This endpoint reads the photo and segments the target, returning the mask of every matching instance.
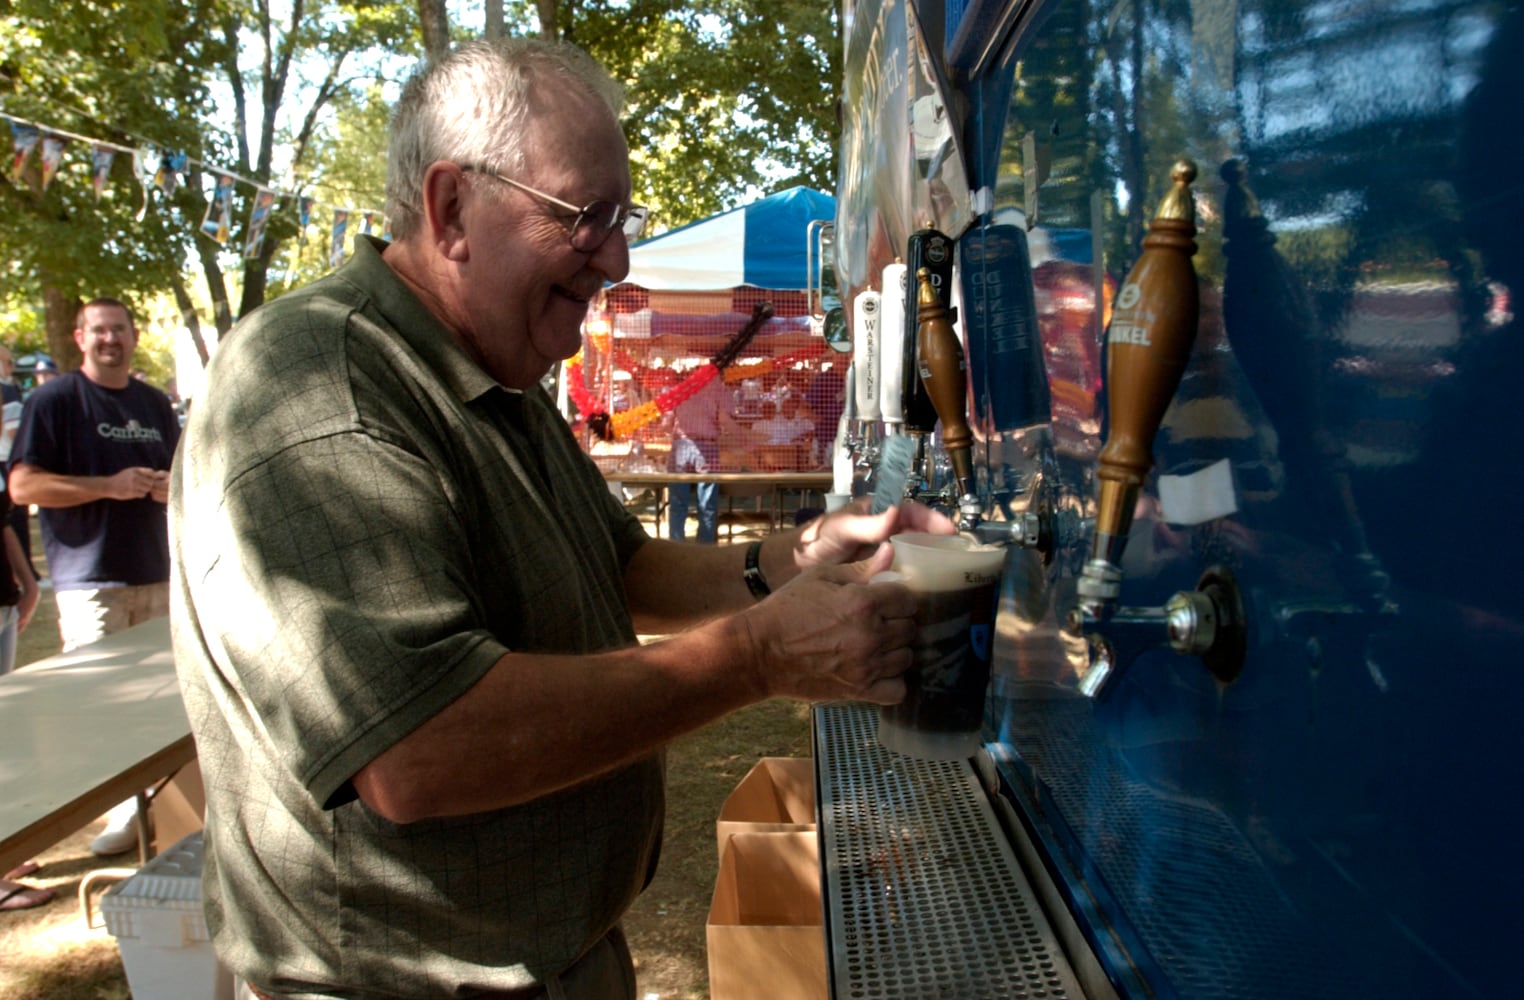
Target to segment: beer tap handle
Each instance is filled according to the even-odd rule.
[[[1172,188],[1163,199],[1143,241],[1143,251],[1118,294],[1108,331],[1106,382],[1109,401],[1109,437],[1099,457],[1100,496],[1091,554],[1077,585],[1083,609],[1094,617],[1104,618],[1113,608],[1120,589],[1121,560],[1140,488],[1152,464],[1152,442],[1187,365],[1198,324],[1199,308],[1197,278],[1191,259],[1196,251],[1194,206],[1189,186],[1196,177],[1196,166],[1186,159],[1174,164]]]
[[[961,345],[933,283],[929,268],[920,268],[917,272],[917,359],[918,375],[942,425],[942,440],[951,464],[958,492],[961,519],[976,518],[979,512],[975,490],[972,457],[973,436],[967,420],[967,392],[965,359]],[[967,530],[974,525],[959,524]]]

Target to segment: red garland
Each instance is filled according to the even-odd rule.
[[[671,411],[696,394],[731,362],[773,314],[771,302],[761,302],[755,306],[749,322],[715,357],[701,365],[676,385],[660,393],[654,401],[656,413],[636,426],[624,428],[627,433]],[[586,415],[586,423],[602,441],[613,441],[616,437],[613,417],[599,407],[584,383],[581,360],[574,360],[566,365],[567,392],[579,411]]]

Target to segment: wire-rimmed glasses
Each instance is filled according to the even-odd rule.
[[[490,177],[507,184],[576,216],[567,233],[573,249],[583,253],[593,253],[604,243],[616,228],[621,228],[627,241],[634,242],[643,231],[650,212],[645,206],[625,206],[607,200],[596,200],[581,208],[489,169],[479,166],[465,165],[462,169]]]

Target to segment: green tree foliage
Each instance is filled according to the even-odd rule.
[[[127,147],[184,152],[192,163],[172,196],[151,187],[128,153],[118,155],[102,198],[94,197],[87,143],[71,143],[58,176],[43,190],[34,159],[20,182],[0,181],[0,336],[24,340],[45,317],[48,348],[67,366],[77,362],[70,331],[77,302],[97,294],[116,294],[138,308],[172,294],[193,332],[207,318],[221,331],[258,302],[328,271],[327,227],[333,207],[381,208],[386,120],[396,86],[422,53],[418,3],[361,0],[0,0],[0,109],[19,118]],[[502,32],[565,37],[585,48],[626,83],[635,197],[655,209],[657,229],[675,227],[793,183],[831,189],[837,132],[835,105],[841,65],[833,4],[798,0],[502,0]],[[244,261],[242,237],[256,191],[249,182],[318,199],[321,215],[301,234],[293,197],[276,205],[258,258]],[[232,240],[224,248],[200,233],[212,184],[210,168],[236,173]],[[450,38],[477,37],[484,26],[456,20]]]
[[[333,119],[331,127],[314,135],[301,175],[303,192],[320,206],[304,231],[287,238],[282,253],[272,265],[268,297],[275,297],[330,272],[330,236],[334,209],[381,211],[384,203],[385,166],[391,105],[387,87],[377,80],[362,89],[358,87],[338,95],[332,103]],[[359,215],[352,215],[346,245],[359,230]]]
[[[410,7],[378,0],[293,0],[229,0],[233,5],[221,25],[227,56],[216,68],[214,78],[227,87],[232,103],[232,122],[216,119],[222,131],[206,133],[220,164],[229,165],[235,173],[275,189],[289,190],[288,178],[306,176],[310,145],[332,118],[335,100],[350,102],[393,69],[396,52],[411,56],[418,51],[416,15]],[[258,256],[241,260],[241,294],[235,314],[240,315],[264,302],[269,268],[288,240],[298,235],[294,199],[285,197],[272,213]],[[201,241],[196,248],[215,304],[219,331],[225,331],[233,318],[223,304],[230,301],[221,273],[224,257]],[[253,188],[240,186],[235,218],[247,219],[252,206]],[[196,201],[204,215],[206,203],[204,196]]]
[[[670,229],[742,203],[752,196],[799,184],[834,190],[834,159],[839,130],[836,117],[841,68],[834,4],[811,0],[512,0],[504,4],[508,33],[543,34],[548,13],[559,36],[584,48],[626,84],[626,134],[630,147],[636,199],[652,207],[654,226]]]
[[[148,146],[188,154],[192,163],[176,193],[144,195],[128,156],[118,157],[108,197],[94,204],[88,150],[71,149],[63,172],[44,193],[34,173],[27,184],[0,186],[0,202],[25,223],[0,230],[0,243],[11,263],[0,297],[43,303],[51,343],[66,365],[74,357],[69,336],[75,303],[92,294],[112,292],[135,304],[171,290],[188,314],[192,299],[184,284],[187,265],[201,273],[219,330],[264,299],[267,269],[296,228],[292,205],[276,206],[258,257],[243,261],[241,234],[258,184],[284,192],[303,163],[309,144],[330,119],[333,100],[396,70],[400,53],[408,63],[417,51],[416,15],[410,6],[375,0],[141,0],[128,5],[88,0],[18,0],[0,6],[0,80],[6,113],[133,148]],[[206,165],[230,171],[246,181],[234,188],[234,240],[225,248],[198,233],[208,205]]]
[[[222,0],[148,0],[128,5],[14,0],[0,16],[0,89],[7,114],[137,149],[148,135],[167,148],[192,148],[197,138],[196,111],[207,101],[200,68],[221,56],[212,26]],[[66,367],[78,359],[71,335],[75,304],[97,294],[112,294],[136,304],[174,280],[192,232],[173,206],[165,206],[158,195],[139,220],[147,195],[129,154],[117,155],[104,196],[97,201],[92,190],[90,150],[76,141],[67,150],[57,178],[43,191],[35,157],[19,182],[0,183],[0,209],[7,221],[0,229],[0,251],[8,262],[0,295],[9,303],[30,303],[16,315],[45,313],[49,349]]]

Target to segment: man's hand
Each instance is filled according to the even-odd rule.
[[[951,520],[931,508],[913,501],[907,501],[878,515],[868,514],[872,499],[865,497],[815,519],[805,526],[795,541],[795,561],[800,567],[834,565],[866,559],[887,539],[902,532],[925,532],[948,535],[957,534],[956,526]]]
[[[159,502],[168,503],[169,472],[143,467],[127,467],[105,478],[103,488],[106,499],[131,500],[149,496]]]
[[[169,502],[171,476],[168,470],[156,470],[154,474],[156,478],[149,495],[155,501],[166,506]]]
[[[906,688],[901,676],[913,663],[909,646],[916,633],[917,602],[909,589],[898,583],[868,583],[873,575],[889,568],[893,558],[889,546],[883,546],[868,559],[847,565],[822,567],[806,571],[739,617],[752,639],[760,683],[769,695],[812,701],[847,699],[894,705],[904,698]]]

